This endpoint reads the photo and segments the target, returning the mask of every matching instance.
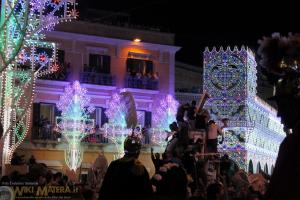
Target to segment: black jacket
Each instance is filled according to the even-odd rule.
[[[152,187],[150,182],[149,175],[145,167],[135,158],[125,156],[123,158],[113,161],[109,166],[106,174],[104,178],[102,186],[100,190],[99,196],[99,200],[111,200],[115,199],[126,200],[140,200],[147,199],[152,196]]]
[[[298,127],[294,133],[287,136],[283,141],[280,146],[278,156],[272,176],[270,182],[268,190],[266,196],[266,200],[300,200],[300,158],[299,154],[300,140],[300,130]]]

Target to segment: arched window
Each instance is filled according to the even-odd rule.
[[[262,171],[260,162],[258,162],[257,167],[256,173],[260,173]]]
[[[253,173],[254,172],[253,169],[253,163],[251,159],[250,159],[248,168],[248,172]]]
[[[266,163],[264,167],[264,172],[267,174],[269,174],[268,169],[268,165]]]

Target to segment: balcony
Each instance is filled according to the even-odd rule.
[[[115,81],[115,77],[110,74],[97,73],[93,72],[84,72],[80,73],[80,82],[83,83],[99,85],[114,86],[116,85]]]
[[[128,88],[146,89],[149,90],[158,90],[159,88],[159,80],[151,77],[152,78],[146,77],[148,76],[143,76],[139,77],[135,76],[127,75],[125,79],[125,87]]]
[[[62,136],[62,134],[55,131],[55,129],[50,125],[48,125],[44,127],[33,127],[33,130],[31,135],[31,139],[33,142],[42,143],[55,143],[64,142],[65,140]],[[109,143],[107,138],[103,138],[103,133],[101,134],[91,134],[84,138],[82,142],[85,143],[104,144],[105,144]]]

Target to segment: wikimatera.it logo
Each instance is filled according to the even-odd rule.
[[[30,199],[31,196],[34,199],[38,198],[39,199],[44,199],[50,197],[61,199],[61,198],[66,199],[70,199],[75,195],[79,194],[79,187],[75,186],[48,186],[28,185],[12,185],[8,186],[0,186],[0,200],[4,200],[25,199]]]

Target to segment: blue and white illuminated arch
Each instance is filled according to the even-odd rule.
[[[239,166],[247,170],[251,159],[255,168],[259,162],[263,166],[271,167],[275,163],[279,146],[285,135],[282,124],[277,116],[277,111],[270,106],[256,95],[257,80],[257,76],[255,56],[250,49],[243,47],[239,49],[235,46],[232,50],[228,47],[225,51],[222,47],[218,50],[214,47],[212,50],[206,49],[204,53],[204,70],[203,91],[207,91],[212,97],[205,103],[205,108],[209,110],[213,118],[218,121],[224,118],[229,118],[229,126],[225,131],[225,140],[223,144],[218,146],[223,153],[227,152],[231,158],[235,160]],[[267,170],[271,173],[271,168]]]

